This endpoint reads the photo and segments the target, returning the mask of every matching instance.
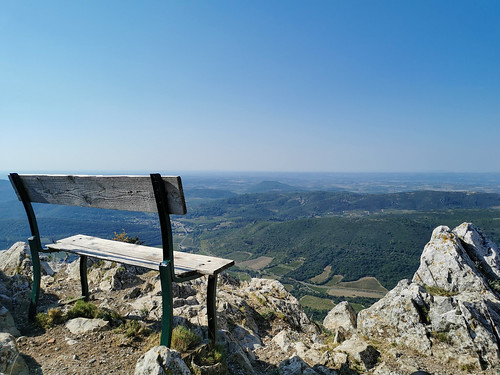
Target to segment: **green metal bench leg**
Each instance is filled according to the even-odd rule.
[[[207,305],[208,325],[208,329],[209,337],[212,341],[215,347],[216,341],[217,328],[216,307],[216,294],[217,278],[217,274],[213,275],[209,275],[208,279],[207,296]]]
[[[82,291],[82,297],[83,295],[85,301],[88,301],[89,299],[88,283],[87,276],[87,256],[81,254],[80,259],[80,276]]]
[[[161,334],[160,345],[170,347],[171,343],[173,324],[173,306],[172,283],[172,268],[169,261],[165,261],[160,264],[160,276],[162,292],[162,329]]]
[[[36,314],[40,290],[41,270],[40,260],[39,255],[39,240],[34,237],[28,239],[32,261],[33,269],[33,283],[32,290],[28,315],[29,320],[33,320],[35,318]]]

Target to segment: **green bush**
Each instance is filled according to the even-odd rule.
[[[187,350],[195,347],[199,344],[201,340],[199,336],[197,335],[191,330],[181,325],[178,325],[173,329],[172,334],[171,347],[176,350],[182,353],[186,352]]]
[[[79,317],[87,318],[92,319],[97,317],[98,313],[98,307],[93,304],[89,302],[85,302],[84,300],[78,300],[72,308],[68,311],[66,315],[68,319],[71,319]]]
[[[129,338],[139,338],[142,336],[147,336],[153,331],[147,327],[143,324],[136,320],[127,320],[123,326],[125,336]]]
[[[425,285],[425,288],[429,294],[433,295],[442,296],[447,296],[445,297],[453,296],[458,294],[457,292],[453,292],[437,286],[431,286]]]
[[[68,319],[64,315],[59,309],[55,308],[50,308],[47,313],[38,313],[35,318],[38,325],[45,329],[49,328],[55,325],[64,323]]]

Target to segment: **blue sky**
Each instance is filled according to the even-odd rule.
[[[436,171],[465,172],[500,172],[500,2],[486,0],[472,1],[320,1],[1,1],[0,11],[0,170],[29,172],[132,171],[258,171],[411,172]]]

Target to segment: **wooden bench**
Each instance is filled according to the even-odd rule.
[[[19,175],[11,172],[9,178],[26,211],[32,235],[29,239],[29,243],[33,266],[33,284],[29,312],[31,320],[36,314],[37,304],[39,296],[41,271],[39,253],[61,251],[77,254],[80,258],[80,273],[83,298],[87,300],[89,296],[87,278],[87,258],[92,257],[159,271],[162,290],[162,321],[161,344],[170,347],[173,324],[173,307],[172,282],[182,282],[208,275],[207,297],[208,329],[210,338],[215,344],[217,331],[216,312],[216,294],[217,274],[235,264],[233,260],[173,251],[173,245],[170,214],[183,215],[187,212],[180,176],[161,177],[158,173],[147,176],[88,176],[66,175]],[[98,238],[79,234],[46,245],[46,249],[42,246],[35,214],[31,202],[143,212],[154,212],[158,214],[162,240],[162,248],[151,247]]]

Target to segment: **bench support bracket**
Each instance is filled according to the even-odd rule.
[[[29,320],[34,320],[37,312],[37,307],[40,291],[41,271],[41,267],[40,262],[39,253],[42,249],[41,247],[40,240],[36,237],[32,237],[28,239],[32,261],[33,269],[33,282],[29,308],[28,315]]]
[[[89,298],[89,294],[87,276],[87,256],[81,254],[80,259],[80,276],[82,291],[82,296],[84,299],[84,301],[88,302]]]
[[[162,261],[159,268],[162,292],[162,326],[160,344],[166,346],[170,348],[172,335],[173,323],[173,306],[172,283],[172,268],[169,261]]]
[[[216,341],[217,328],[216,307],[216,294],[217,278],[217,274],[214,275],[209,275],[208,279],[207,296],[207,304],[208,326],[208,330],[209,338],[213,343],[215,347]]]

